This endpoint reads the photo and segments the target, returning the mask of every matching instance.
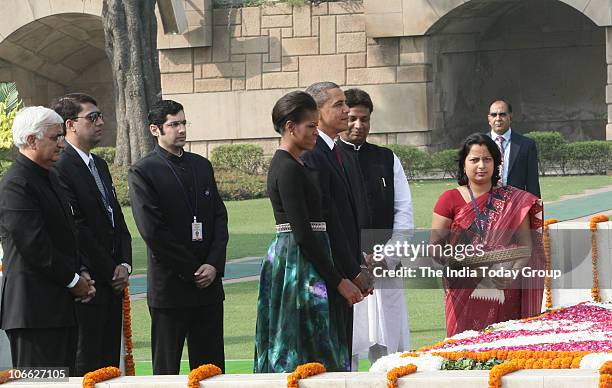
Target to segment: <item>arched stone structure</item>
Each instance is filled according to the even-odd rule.
[[[464,53],[482,51],[504,51],[499,43],[495,45],[495,23],[503,22],[506,17],[524,11],[524,7],[537,7],[533,1],[515,0],[498,1],[494,0],[364,0],[367,36],[371,38],[400,37],[405,46],[412,47],[411,57],[419,57],[421,63],[432,68],[432,81],[428,86],[428,113],[433,145],[445,146],[457,141],[452,135],[451,120],[464,121],[454,137],[460,138],[472,126],[475,130],[483,128],[479,117],[468,119],[473,104],[487,104],[489,99],[508,90],[511,98],[528,88],[534,89],[540,82],[541,88],[551,88],[541,67],[528,77],[509,73],[510,82],[516,82],[505,89],[498,83],[483,85],[484,76],[479,75],[481,86],[490,87],[476,97],[473,90],[464,95],[465,90],[459,90],[470,82],[464,78],[479,70],[491,71],[490,77],[500,77],[494,70],[495,64],[486,65],[487,55],[474,55],[472,66],[461,59],[452,63],[443,55],[449,52]],[[514,49],[524,50],[526,46],[559,56],[565,45],[571,58],[563,57],[564,66],[576,66],[563,72],[553,68],[551,74],[564,75],[574,71],[581,80],[586,80],[589,87],[586,91],[581,83],[571,84],[576,80],[565,78],[569,85],[563,90],[551,90],[551,93],[584,93],[583,98],[576,100],[573,95],[564,105],[574,111],[556,112],[554,97],[546,108],[551,117],[556,113],[561,115],[562,125],[551,125],[552,118],[542,120],[537,114],[521,116],[530,124],[540,125],[536,128],[560,130],[571,138],[605,138],[612,141],[612,26],[612,3],[608,0],[550,0],[550,5],[554,12],[566,18],[573,14],[571,27],[555,26],[567,34],[560,33],[558,42],[547,41],[542,36],[551,35],[543,21],[550,17],[551,9],[543,9],[536,19],[531,13],[523,19],[512,33],[505,32],[506,38],[514,36]],[[531,31],[523,36],[526,42],[521,48],[516,41],[523,30],[523,24],[530,22]],[[542,107],[540,100],[535,104],[524,103],[527,109]],[[506,68],[520,71],[520,64],[515,62],[515,68],[502,61]],[[578,131],[569,127],[579,120]],[[540,24],[540,33],[534,33],[533,27]],[[473,113],[482,116],[485,106]],[[458,109],[449,105],[467,105]],[[525,85],[517,86],[519,81],[524,81]],[[580,27],[572,31],[576,22]]]
[[[55,0],[51,1],[29,0],[4,0],[0,17],[0,81],[12,81],[17,83],[20,96],[27,105],[48,105],[53,98],[68,92],[80,91],[94,95],[105,114],[106,132],[100,145],[114,144],[116,122],[115,117],[110,64],[105,54],[103,26],[101,18],[102,0]]]

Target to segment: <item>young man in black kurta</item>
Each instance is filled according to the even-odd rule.
[[[132,209],[137,226],[148,248],[147,299],[152,322],[151,337],[154,374],[178,374],[184,341],[187,337],[190,366],[191,370],[205,363],[215,364],[224,370],[223,323],[223,306],[224,294],[221,279],[224,272],[228,236],[227,223],[227,212],[218,192],[212,167],[209,161],[203,157],[183,150],[186,140],[186,123],[182,105],[170,100],[163,100],[153,105],[149,113],[150,131],[157,139],[158,144],[152,152],[131,167],[128,176]]]

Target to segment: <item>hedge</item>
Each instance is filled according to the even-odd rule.
[[[409,180],[425,175],[432,167],[432,158],[428,153],[415,146],[407,145],[392,144],[385,146],[394,152],[399,159]]]
[[[251,144],[233,144],[219,146],[213,149],[211,155],[210,159],[215,168],[231,170],[236,170],[248,174],[255,174],[262,173],[266,168],[265,163],[266,159],[264,158],[263,147]]]
[[[565,144],[563,148],[563,165],[577,170],[582,174],[605,174],[610,165],[610,161],[612,158],[612,142],[602,141],[582,141]]]
[[[110,165],[114,163],[115,156],[116,152],[116,148],[114,147],[108,146],[106,147],[97,147],[92,149],[91,152],[104,160]]]
[[[525,136],[534,140],[538,153],[540,175],[544,175],[548,172],[552,172],[556,167],[560,167],[563,173],[565,173],[565,166],[564,162],[565,158],[565,149],[566,141],[559,132],[547,131],[543,131],[539,132],[530,132],[525,134]]]

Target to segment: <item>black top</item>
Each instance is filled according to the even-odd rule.
[[[78,153],[70,144],[66,144],[59,160],[55,163],[51,173],[57,176],[66,198],[73,211],[80,247],[88,259],[88,269],[90,274],[95,281],[96,295],[89,304],[108,303],[111,298],[122,298],[122,294],[116,294],[111,286],[115,268],[122,263],[132,264],[131,237],[124,219],[121,207],[117,200],[111,175],[107,163],[98,156],[91,154],[103,184],[108,194],[108,202],[112,209],[114,222],[114,227],[92,173]]]
[[[194,307],[221,302],[224,297],[221,280],[224,272],[228,239],[227,218],[227,211],[219,195],[211,163],[205,157],[185,151],[180,158],[168,152],[157,145],[154,151],[133,165],[128,172],[128,180],[133,214],[138,229],[147,246],[148,262],[147,280],[148,288],[147,296],[149,306],[156,308],[175,308]],[[196,287],[194,273],[204,262],[216,268],[217,274],[212,284],[202,289]],[[203,241],[192,241],[192,225],[194,216],[202,223]]]
[[[83,258],[78,250],[76,232],[72,219],[71,210],[61,192],[57,179],[45,169],[19,153],[12,165],[0,183],[0,236],[4,252],[2,286],[3,291],[0,312],[0,328],[5,329],[70,327],[75,325],[73,298],[67,287],[81,266]]]
[[[300,164],[287,152],[283,150],[277,150],[270,164],[267,180],[267,190],[273,208],[276,224],[290,223],[296,243],[300,246],[305,258],[313,264],[316,270],[325,280],[329,286],[336,287],[342,279],[339,273],[334,267],[331,260],[311,229],[310,222],[319,222],[323,220],[321,194],[317,188],[314,170]]]

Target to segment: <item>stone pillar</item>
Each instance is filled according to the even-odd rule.
[[[607,74],[606,97],[607,110],[608,114],[608,119],[606,127],[606,141],[612,141],[612,27],[606,27],[606,52]],[[612,175],[612,169],[608,169],[608,175]]]

